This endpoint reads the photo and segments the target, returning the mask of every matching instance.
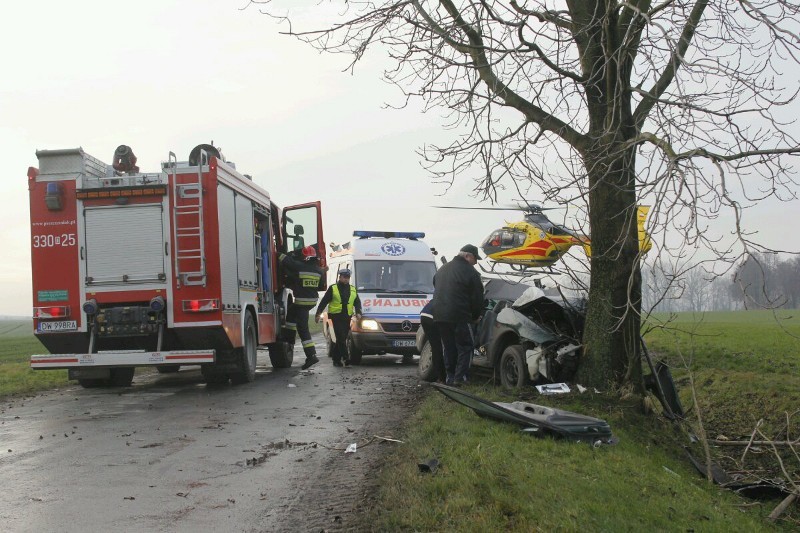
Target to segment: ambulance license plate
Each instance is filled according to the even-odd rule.
[[[416,347],[416,342],[415,338],[410,340],[392,340],[390,344],[394,347]]]
[[[72,331],[77,330],[77,321],[50,321],[48,322],[38,322],[37,332],[43,333],[44,332],[49,332]]]

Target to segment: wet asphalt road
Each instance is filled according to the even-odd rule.
[[[321,361],[309,371],[300,371],[302,356],[296,348],[294,367],[273,372],[266,353],[259,351],[259,368],[255,382],[241,386],[206,386],[197,367],[188,367],[177,374],[137,373],[132,387],[123,389],[84,389],[77,387],[4,402],[0,408],[0,529],[9,532],[78,531],[308,531],[348,526],[360,505],[357,487],[342,491],[343,485],[357,485],[369,476],[370,460],[392,444],[360,447],[354,455],[343,453],[349,443],[376,444],[375,435],[392,437],[420,389],[415,365],[403,365],[397,356],[365,357],[362,367],[333,368],[321,338],[316,338]]]

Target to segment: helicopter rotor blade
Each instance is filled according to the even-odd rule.
[[[539,204],[522,199],[514,199],[513,202],[518,202],[516,205],[518,209],[522,210],[535,211],[542,211],[563,209],[563,206],[551,207],[544,207]]]
[[[524,210],[524,208],[514,207],[472,207],[450,206],[430,206],[435,208],[450,209],[478,210],[495,210],[497,211],[502,210],[506,211],[511,210]]]

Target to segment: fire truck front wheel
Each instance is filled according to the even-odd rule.
[[[280,342],[280,341],[268,345],[269,355],[270,361],[273,368],[287,368],[291,367],[293,360],[293,346],[285,342]]]
[[[252,315],[248,312],[245,317],[244,334],[244,346],[235,350],[235,353],[239,370],[235,373],[231,374],[231,381],[235,384],[241,384],[254,381],[256,372],[257,354],[257,333]]]

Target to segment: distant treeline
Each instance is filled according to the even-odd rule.
[[[800,303],[800,256],[782,260],[777,254],[753,254],[733,270],[733,274],[717,275],[709,272],[701,265],[682,272],[667,272],[663,268],[643,268],[643,307],[657,312],[704,311],[780,308],[797,309]]]

